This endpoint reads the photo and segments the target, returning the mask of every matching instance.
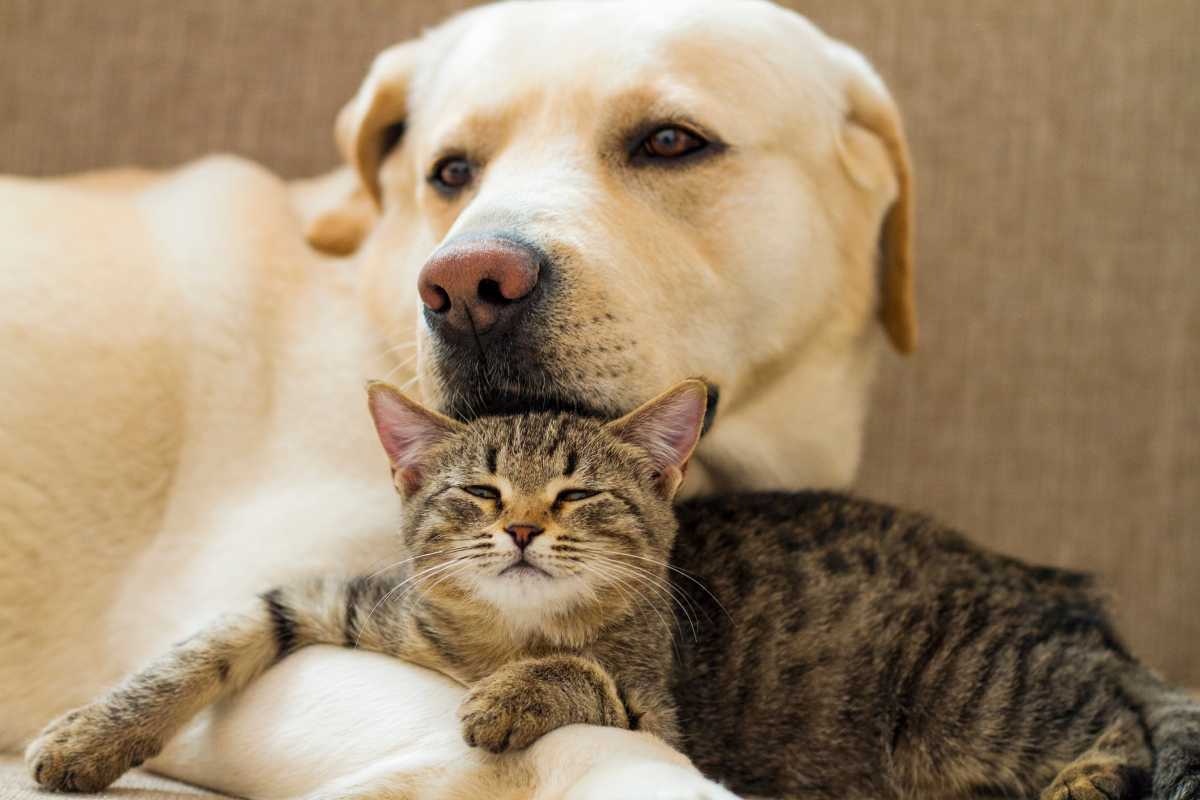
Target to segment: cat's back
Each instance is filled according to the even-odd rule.
[[[676,566],[727,587],[735,597],[746,599],[811,588],[833,588],[842,584],[857,585],[857,595],[937,592],[958,587],[990,594],[1012,592],[1027,600],[1034,596],[1098,601],[1090,575],[1051,567],[1034,566],[980,547],[953,529],[924,514],[831,491],[745,493],[689,500],[677,508],[680,529],[673,553]]]
[[[704,731],[686,747],[700,767],[731,781],[739,791],[769,795],[782,787],[819,796],[836,796],[839,780],[865,786],[881,780],[874,797],[891,797],[889,765],[899,742],[934,732],[951,735],[931,725],[910,725],[909,708],[981,707],[1002,702],[1010,664],[1026,651],[1040,655],[1044,641],[1063,632],[1100,644],[1116,641],[1102,603],[1087,575],[1025,564],[977,546],[927,516],[833,492],[758,493],[696,499],[677,508],[680,527],[673,554],[675,591],[682,598],[674,683],[683,729]],[[974,722],[955,720],[953,730],[970,730]],[[740,775],[740,764],[758,765]],[[773,767],[781,774],[763,780]]]

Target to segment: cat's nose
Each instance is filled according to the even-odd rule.
[[[530,524],[513,524],[504,529],[509,534],[520,549],[524,550],[535,537],[543,533],[544,529],[538,526]]]

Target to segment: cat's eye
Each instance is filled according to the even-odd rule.
[[[597,495],[599,492],[579,489],[568,489],[560,492],[556,498],[556,503],[580,501]]]
[[[492,500],[496,500],[500,499],[500,492],[493,487],[482,485],[468,485],[461,488],[470,495],[483,499]]]

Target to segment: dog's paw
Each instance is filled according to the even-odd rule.
[[[472,688],[458,709],[464,739],[469,746],[482,748],[494,753],[525,749],[542,736],[558,726],[550,720],[546,709],[537,702],[533,692],[514,692],[504,685],[483,681]]]
[[[1078,761],[1067,766],[1041,795],[1041,800],[1136,800],[1142,797],[1149,786],[1149,774],[1143,769],[1109,758]]]
[[[72,792],[96,792],[104,789],[130,768],[141,764],[145,759],[157,754],[157,745],[131,733],[128,726],[118,726],[104,705],[97,703],[70,712],[50,723],[26,750],[25,761],[36,784],[50,790]]]
[[[692,767],[669,763],[648,762],[601,767],[591,770],[564,795],[564,800],[738,800],[737,796],[719,784],[706,779]]]

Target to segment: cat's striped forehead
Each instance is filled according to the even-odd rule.
[[[442,459],[443,468],[457,467],[474,473],[503,477],[522,488],[533,489],[557,478],[577,479],[602,477],[609,480],[619,477],[634,479],[643,471],[644,460],[636,450],[624,444],[605,429],[603,420],[559,412],[541,412],[528,414],[479,418],[469,423],[456,444]]]

